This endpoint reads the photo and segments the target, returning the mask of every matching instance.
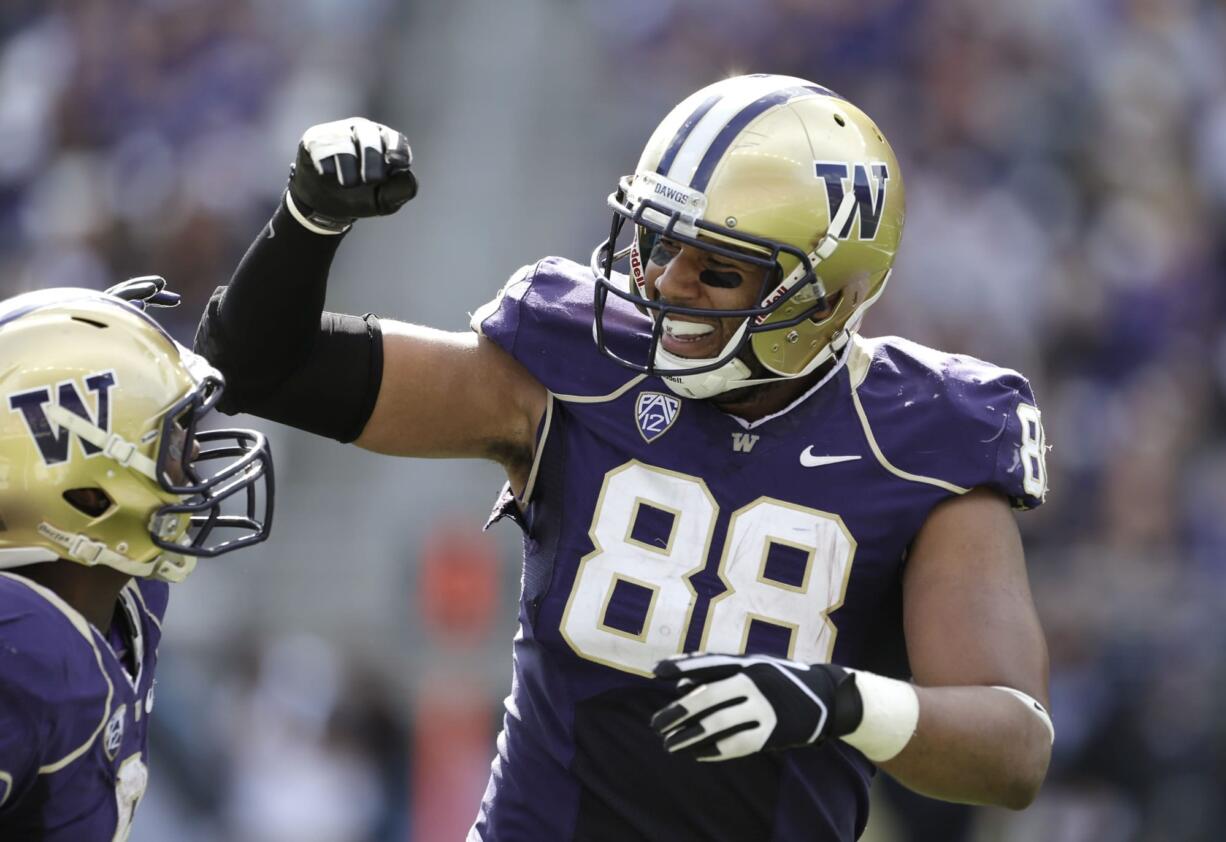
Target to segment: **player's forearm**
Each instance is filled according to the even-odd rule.
[[[898,755],[879,766],[909,788],[920,793],[945,800],[1022,809],[1033,801],[1047,772],[1051,754],[1051,736],[1041,718],[1029,710],[1025,703],[996,688],[986,687],[915,688],[921,704],[916,733]]]
[[[225,374],[231,391],[256,391],[281,380],[300,365],[320,328],[329,271],[342,236],[325,236],[308,231],[289,213],[283,199],[268,224],[262,229],[242,259],[227,286],[218,290],[204,313],[196,335],[196,348]]]
[[[382,375],[381,337],[378,319],[323,312],[328,270],[341,237],[310,232],[287,211],[284,202],[242,260],[229,285],[215,291],[200,322],[195,341],[195,350],[215,365],[227,378],[227,388],[220,408],[226,413],[247,412],[344,442],[356,439],[373,409]]]

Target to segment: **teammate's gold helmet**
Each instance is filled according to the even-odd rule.
[[[26,294],[0,302],[0,569],[65,558],[89,566],[106,565],[135,576],[180,582],[195,566],[197,556],[213,556],[266,538],[272,515],[272,465],[265,437],[251,430],[197,430],[198,423],[220,397],[223,379],[208,363],[174,341],[152,318],[120,298],[90,290],[61,288]],[[231,499],[239,514],[223,514],[222,504]],[[232,539],[208,541],[214,532]]]
[[[901,238],[904,216],[904,187],[897,160],[879,128],[860,109],[830,90],[802,79],[771,74],[729,78],[697,91],[672,110],[651,136],[633,176],[624,177],[609,202],[615,213],[610,239],[596,250],[596,339],[603,353],[635,370],[661,376],[683,397],[705,398],[733,388],[808,374],[839,352],[885,284]],[[642,264],[660,236],[766,268],[758,305],[748,310],[724,311],[677,306],[658,300],[646,286]],[[670,354],[659,345],[664,317],[672,314],[705,318],[743,316],[744,322],[717,358],[690,359]],[[606,306],[609,293],[634,303],[654,318],[650,345],[639,359],[614,351],[607,346]],[[618,234],[628,219],[636,228],[630,247],[617,251]],[[630,285],[619,283],[612,264],[628,257]],[[745,345],[766,370],[766,376],[754,380]]]

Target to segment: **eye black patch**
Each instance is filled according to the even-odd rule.
[[[664,266],[676,256],[677,252],[676,248],[668,246],[663,241],[659,241],[654,244],[649,255],[649,261],[657,265]]]
[[[726,270],[722,271],[708,268],[701,271],[699,275],[700,282],[712,287],[729,289],[738,287],[742,283],[742,279],[741,275],[734,271]]]

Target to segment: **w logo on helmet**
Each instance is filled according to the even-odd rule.
[[[883,162],[864,163],[824,162],[815,162],[815,175],[825,181],[829,203],[829,213],[832,218],[843,201],[849,174],[855,197],[856,209],[837,236],[844,240],[850,235],[853,222],[858,216],[860,223],[859,240],[871,240],[876,238],[882,212],[886,203],[888,181],[890,177],[887,164]]]
[[[115,371],[105,371],[87,376],[84,380],[86,391],[95,393],[96,417],[91,414],[86,402],[74,381],[62,382],[53,387],[41,387],[9,396],[10,411],[21,412],[28,429],[46,464],[53,465],[68,461],[71,435],[68,431],[51,422],[44,407],[52,401],[54,391],[59,406],[105,431],[110,432],[110,391],[116,383]],[[81,449],[86,457],[99,453],[101,449],[81,439]]]

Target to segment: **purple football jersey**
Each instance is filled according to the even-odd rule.
[[[109,842],[128,839],[132,818],[147,783],[147,741],[161,620],[168,600],[168,584],[135,579],[121,590],[116,622],[109,635],[102,635],[56,594],[18,575],[0,572],[0,839],[54,842]]]
[[[647,721],[673,694],[649,675],[657,660],[687,651],[770,653],[807,662],[834,662],[904,679],[909,676],[902,625],[902,576],[908,547],[935,504],[981,485],[997,489],[1021,509],[1041,503],[1045,484],[1041,424],[1029,386],[1021,375],[968,357],[942,353],[899,339],[855,339],[823,380],[784,410],[749,424],[706,402],[679,398],[661,380],[625,370],[599,353],[592,336],[592,277],[586,266],[551,258],[517,273],[492,303],[476,313],[472,325],[528,368],[551,393],[524,499],[503,498],[501,511],[524,529],[525,556],[513,682],[488,788],[469,840],[853,840],[864,829],[873,764],[843,742],[704,764],[667,754]],[[630,305],[611,297],[614,351],[648,341],[649,320]]]

